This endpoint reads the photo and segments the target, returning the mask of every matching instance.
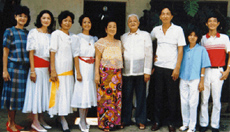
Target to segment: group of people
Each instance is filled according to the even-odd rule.
[[[47,10],[41,11],[38,15],[35,24],[36,28],[32,29],[28,32],[25,28],[30,22],[30,10],[25,6],[19,6],[14,14],[16,22],[15,26],[6,29],[3,41],[3,75],[4,81],[1,102],[1,108],[7,108],[8,112],[8,120],[6,124],[7,131],[12,132],[18,132],[23,128],[15,123],[15,118],[16,110],[22,110],[23,113],[31,113],[33,116],[33,121],[31,127],[37,131],[46,131],[53,128],[44,121],[42,113],[47,111],[51,117],[57,115],[56,121],[61,124],[63,132],[70,132],[65,116],[73,112],[74,108],[78,108],[80,119],[79,126],[80,130],[86,132],[90,130],[90,125],[86,123],[86,118],[89,108],[97,106],[98,128],[107,131],[124,128],[129,125],[133,124],[131,120],[133,107],[133,93],[135,89],[136,98],[135,121],[140,130],[145,130],[147,120],[146,99],[146,84],[150,79],[150,75],[153,74],[154,80],[154,123],[151,129],[153,131],[158,130],[162,124],[161,113],[164,103],[163,98],[167,99],[169,108],[168,127],[170,132],[175,132],[175,114],[177,110],[177,98],[180,90],[181,109],[183,124],[179,129],[182,131],[196,132],[197,108],[199,100],[199,92],[201,92],[200,131],[205,132],[207,129],[209,120],[208,115],[208,101],[211,92],[213,100],[213,107],[211,120],[212,132],[218,131],[221,105],[220,100],[223,81],[227,78],[229,73],[230,61],[228,60],[227,69],[224,71],[226,51],[230,53],[230,44],[228,36],[217,32],[217,28],[219,24],[218,18],[214,16],[209,17],[206,24],[209,29],[208,33],[202,37],[200,46],[200,36],[195,28],[191,30],[185,38],[183,30],[180,26],[175,25],[171,22],[173,15],[169,7],[164,7],[160,14],[161,25],[153,28],[151,34],[138,28],[140,23],[137,14],[129,14],[127,22],[130,31],[121,36],[121,41],[114,38],[117,32],[117,24],[116,19],[105,19],[105,28],[106,36],[99,39],[95,36],[90,36],[90,31],[93,26],[89,15],[84,14],[79,17],[79,23],[82,28],[82,33],[74,34],[69,31],[74,21],[75,17],[73,13],[68,11],[61,12],[58,17],[58,22],[61,28],[52,32],[54,20],[53,14]],[[157,40],[157,46],[155,58],[153,54],[152,40]],[[188,43],[186,46],[186,39]]]

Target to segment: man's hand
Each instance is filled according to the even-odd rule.
[[[172,75],[171,75],[173,80],[176,81],[178,79],[179,75],[180,69],[176,67],[173,71]]]
[[[150,79],[150,75],[146,74],[144,74],[144,81],[147,83]]]
[[[151,75],[154,73],[155,69],[154,67],[151,72]]]
[[[221,71],[220,71],[222,74],[222,78],[221,76],[220,80],[226,80],[228,78],[229,72],[227,70],[223,72]]]

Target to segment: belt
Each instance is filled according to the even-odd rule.
[[[44,67],[49,67],[49,63],[50,65],[49,61],[47,61],[39,57],[35,56],[34,57],[34,64],[35,68],[37,68],[41,67],[39,68]]]
[[[55,103],[56,91],[59,87],[59,79],[56,80],[58,81],[53,82],[53,80],[52,82],[50,78],[49,82],[51,82],[51,94],[49,104],[49,108],[53,107],[54,105],[55,107]],[[63,73],[57,75],[59,76],[68,76],[73,75],[73,70],[69,71]]]
[[[89,64],[93,64],[95,61],[94,57],[81,57],[79,56],[78,58],[83,61]],[[84,58],[84,59],[83,60],[83,58]]]
[[[212,66],[209,68],[222,68],[224,67],[218,66]]]

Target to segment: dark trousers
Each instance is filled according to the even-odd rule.
[[[136,123],[139,124],[139,123],[146,124],[147,120],[146,113],[146,84],[144,81],[144,76],[142,75],[140,76],[132,76],[126,77],[128,76],[123,76],[123,80],[122,97],[122,122],[126,124],[127,125],[131,124],[132,111],[133,107],[133,102],[132,104],[133,98],[133,91],[135,88],[136,98],[136,102],[135,117]]]
[[[175,123],[177,113],[177,109],[179,100],[179,80],[178,78],[175,82],[171,77],[173,70],[164,68],[156,67],[154,73],[155,85],[155,89],[154,110],[154,118],[155,122],[160,123],[161,123],[161,112],[163,109],[164,103],[169,102],[168,103],[167,105],[168,107],[168,113],[167,111],[168,117],[168,125],[174,125]],[[165,101],[166,98],[166,102]],[[167,93],[164,93],[165,92]]]

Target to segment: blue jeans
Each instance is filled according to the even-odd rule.
[[[142,75],[140,76],[123,76],[123,80],[122,99],[122,122],[126,124],[126,125],[130,125],[132,123],[131,121],[133,105],[132,100],[133,102],[133,91],[135,88],[136,97],[136,101],[135,118],[137,124],[142,123],[142,124],[146,124],[147,120],[146,107],[146,84],[144,81],[144,76]]]

